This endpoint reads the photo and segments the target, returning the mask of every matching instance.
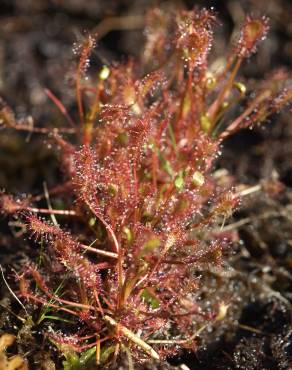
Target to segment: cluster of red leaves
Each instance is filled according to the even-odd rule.
[[[51,133],[52,140],[60,150],[63,169],[65,174],[64,198],[71,206],[71,210],[42,209],[29,205],[27,201],[15,201],[8,195],[2,195],[2,210],[8,214],[21,212],[31,233],[47,242],[46,265],[26,267],[19,277],[22,298],[53,310],[66,319],[68,315],[79,328],[74,335],[59,332],[52,335],[55,342],[66,344],[79,351],[96,346],[96,361],[110,362],[124,349],[138,361],[163,357],[174,353],[181,347],[195,347],[195,336],[198,329],[217,316],[205,313],[196,299],[200,281],[195,277],[197,266],[220,265],[226,241],[212,231],[231,214],[238,203],[229,183],[224,187],[218,185],[211,172],[223,138],[242,127],[250,127],[279,109],[291,99],[291,90],[278,90],[284,86],[285,74],[277,74],[263,84],[250,100],[245,101],[245,109],[230,121],[229,109],[234,107],[245,94],[245,86],[235,81],[237,73],[244,58],[253,52],[258,41],[264,37],[267,29],[267,20],[248,17],[241,32],[239,45],[231,51],[224,69],[212,75],[207,60],[212,41],[212,29],[215,23],[215,15],[206,10],[165,14],[160,10],[154,10],[149,17],[145,50],[140,64],[131,60],[122,64],[105,67],[89,82],[83,79],[90,52],[95,43],[91,37],[82,46],[76,76],[76,90],[79,124],[72,119],[60,101],[49,91],[48,95],[67,118],[70,128],[57,129],[29,127],[25,122],[19,123],[4,103],[1,110],[2,123],[20,130],[24,129],[42,133]],[[64,231],[54,218],[54,224],[34,215],[38,213],[75,217],[74,226],[71,231]],[[62,198],[62,187],[50,191]],[[66,134],[76,134],[75,146]],[[61,283],[62,295],[54,293]]]

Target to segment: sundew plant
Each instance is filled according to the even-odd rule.
[[[64,127],[34,127],[29,120],[19,121],[5,102],[1,103],[0,120],[5,127],[46,136],[54,151],[58,150],[61,168],[64,174],[64,183],[46,191],[48,208],[41,208],[42,196],[14,197],[6,191],[1,196],[2,212],[23,222],[42,258],[25,266],[17,274],[19,285],[17,296],[33,315],[35,324],[66,358],[65,367],[74,361],[106,367],[116,362],[124,352],[130,364],[164,359],[183,348],[196,350],[196,338],[206,325],[223,318],[226,313],[226,304],[206,310],[199,298],[200,284],[199,270],[221,265],[224,252],[229,244],[228,237],[217,232],[240,202],[230,183],[220,184],[212,172],[224,139],[240,129],[254,126],[276,112],[291,99],[291,90],[285,89],[285,72],[277,73],[258,83],[252,93],[237,75],[242,63],[256,51],[257,44],[267,36],[268,19],[248,16],[219,69],[208,62],[213,40],[213,30],[217,23],[215,13],[207,10],[166,12],[155,9],[146,15],[145,46],[140,60],[129,60],[104,66],[89,77],[87,71],[91,53],[95,47],[94,36],[88,36],[80,47],[75,77],[77,115],[70,115],[59,99],[49,90],[47,95],[64,116]]]

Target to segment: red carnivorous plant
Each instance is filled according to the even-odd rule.
[[[216,71],[208,61],[216,18],[212,11],[204,10],[183,11],[167,14],[156,8],[146,15],[146,44],[140,61],[132,60],[104,67],[89,79],[85,77],[91,51],[95,46],[94,37],[89,36],[81,47],[75,78],[78,117],[72,118],[58,98],[48,90],[47,95],[61,111],[68,125],[62,128],[34,127],[28,122],[16,120],[11,109],[2,101],[1,120],[6,127],[48,135],[54,148],[58,149],[64,176],[64,184],[48,191],[52,202],[55,195],[68,209],[40,208],[37,203],[40,197],[16,198],[2,192],[1,203],[3,213],[16,216],[25,223],[27,231],[34,237],[36,247],[45,243],[42,262],[25,266],[18,272],[19,288],[18,296],[24,304],[31,301],[40,311],[36,325],[51,319],[51,329],[46,336],[64,352],[69,350],[93,356],[96,364],[106,366],[115,362],[124,351],[132,361],[143,362],[153,359],[163,359],[178,352],[182,347],[196,349],[195,338],[207,323],[222,318],[225,305],[206,312],[197,297],[200,287],[198,267],[220,266],[224,249],[228,244],[227,237],[218,235],[218,228],[239,204],[231,184],[219,185],[212,175],[214,162],[218,156],[223,139],[239,129],[250,127],[277,111],[291,99],[291,90],[285,89],[285,73],[281,72],[258,84],[257,90],[250,96],[245,85],[236,78],[243,61],[254,52],[259,41],[266,36],[268,26],[266,18],[247,17],[236,42],[227,56],[225,65]]]

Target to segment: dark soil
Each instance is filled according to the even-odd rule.
[[[263,127],[241,132],[228,139],[217,167],[225,170],[233,177],[236,184],[255,185],[277,179],[283,183],[283,189],[279,194],[270,196],[260,191],[244,197],[240,208],[229,222],[229,227],[238,232],[239,237],[230,250],[228,262],[223,273],[213,272],[204,273],[204,288],[201,293],[212,302],[228,301],[230,305],[225,319],[202,333],[196,353],[183,353],[181,357],[168,360],[174,365],[184,363],[192,369],[260,369],[292,369],[291,305],[292,295],[292,128],[291,117],[288,110],[275,116]],[[91,30],[105,17],[113,15],[140,14],[155,1],[105,0],[65,1],[0,0],[0,94],[13,108],[19,118],[32,115],[39,126],[51,121],[63,120],[61,116],[46,99],[43,88],[50,88],[70,110],[74,111],[75,97],[69,92],[74,67],[73,42],[83,37],[84,30]],[[223,25],[218,30],[218,42],[214,47],[214,55],[218,55],[226,46],[229,34],[247,12],[266,14],[271,18],[271,31],[268,39],[244,69],[245,77],[255,80],[264,78],[265,74],[278,67],[290,68],[292,59],[292,2],[283,0],[242,0],[238,1],[196,1],[195,5],[215,6]],[[57,166],[57,159],[40,137],[2,130],[0,134],[0,187],[16,193],[29,192],[35,194],[42,192],[44,180],[50,186],[57,184],[61,175]],[[23,323],[13,313],[21,317],[22,313],[19,305],[11,295],[1,279],[0,333],[8,331],[17,335],[17,342],[11,352],[24,354],[29,358],[32,369],[52,369],[56,354],[46,347],[40,334],[28,323]],[[21,232],[16,224],[0,218],[0,261],[10,285],[16,284],[9,277],[27,261],[37,257],[37,252],[17,237]],[[138,55],[143,43],[142,30],[114,31],[105,36],[99,44],[93,63],[98,66],[104,60],[124,59],[126,55]],[[162,6],[169,6],[177,1],[164,1]],[[195,1],[186,1],[189,7]],[[166,367],[156,367],[152,364],[149,369]]]

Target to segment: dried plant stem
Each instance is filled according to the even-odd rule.
[[[183,364],[179,365],[179,368],[182,370],[190,370],[190,369],[187,365]]]
[[[81,243],[80,247],[91,252],[108,257],[115,258],[115,259],[118,258],[118,254],[113,252],[106,251],[92,247],[82,244]]]
[[[27,207],[26,210],[35,213],[39,213],[52,215],[56,215],[73,216],[78,216],[78,214],[73,210],[61,210],[51,209],[41,208],[31,207]]]
[[[261,220],[273,217],[279,217],[279,216],[283,217],[287,217],[287,212],[285,212],[285,208],[284,210],[266,212],[261,215],[254,217],[247,217],[240,220],[236,222],[230,224],[219,230],[220,229],[215,230],[215,232],[220,232],[231,231],[247,224],[253,223],[258,220]]]
[[[24,310],[27,316],[28,316],[28,313],[25,307],[10,287],[4,275],[4,272],[1,264],[0,267],[2,278],[7,288],[11,294],[16,300]]]
[[[249,187],[236,193],[235,192],[235,196],[243,197],[251,194],[262,190],[262,185],[260,184],[256,184],[258,185],[255,185],[251,187]]]
[[[263,334],[267,335],[267,333],[262,332],[262,331],[247,325],[239,324],[238,323],[238,327],[245,330],[258,334]]]
[[[96,337],[96,364],[99,365],[100,363],[100,344],[101,344],[100,340],[100,336],[98,334]]]
[[[150,345],[145,342],[131,331],[124,326],[117,322],[111,317],[105,314],[104,318],[108,323],[116,328],[120,332],[142,349],[149,355],[153,358],[157,360],[161,359],[160,358],[158,354]]]
[[[43,184],[44,192],[44,194],[47,204],[49,210],[51,211],[52,209],[52,207],[49,194],[48,189],[45,181]],[[50,213],[50,216],[52,221],[55,226],[59,226],[56,218],[54,214],[52,213]]]

